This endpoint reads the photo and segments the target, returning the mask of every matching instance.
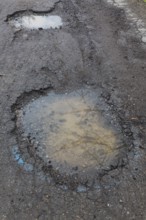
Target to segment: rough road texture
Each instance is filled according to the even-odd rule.
[[[0,2],[0,118],[0,123],[1,127],[0,134],[0,220],[18,219],[27,220],[75,220],[79,219],[84,220],[94,219],[103,220],[107,219],[118,220],[146,220],[146,214],[145,204],[146,198],[146,166],[145,162],[146,150],[146,114],[145,116],[146,108],[146,47],[136,35],[136,31],[127,20],[125,16],[124,10],[113,8],[104,1],[86,0],[82,1],[72,0],[62,0],[56,4],[54,0],[47,1],[45,0],[41,1],[27,0],[23,1],[17,0],[6,0]],[[55,184],[49,184],[44,178],[40,178],[39,173],[35,171],[30,173],[26,172],[13,160],[11,148],[17,144],[15,132],[15,115],[13,111],[21,101],[21,103],[32,95],[35,96],[43,94],[43,90],[48,89],[51,87],[56,91],[69,91],[86,86],[97,88],[99,87],[103,89],[103,96],[119,115],[120,120],[124,130],[124,133],[130,141],[127,147],[126,161],[122,161],[120,166],[103,174],[99,180],[99,188],[82,193],[71,190],[63,190]],[[37,11],[52,11],[51,14],[56,14],[61,16],[64,22],[64,26],[61,30],[17,31],[9,26],[6,21],[9,15],[24,10],[32,10]],[[138,4],[140,15],[142,16],[141,4]]]

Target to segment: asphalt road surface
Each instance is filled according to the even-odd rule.
[[[85,0],[44,0],[40,1],[30,0],[6,0],[0,2],[0,220],[95,220],[146,220],[146,214],[146,39],[145,29],[146,23],[146,5],[141,1],[131,1],[130,3],[121,1]],[[36,152],[32,136],[28,134],[24,136],[24,128],[18,121],[18,114],[28,104],[45,96],[52,91],[56,94],[71,94],[75,91],[86,89],[90,91],[96,91],[104,104],[103,110],[113,118],[116,118],[123,142],[117,158],[106,167],[102,165],[94,177],[90,178],[90,173],[87,173],[87,180],[77,175],[75,177],[59,171],[51,165],[46,163]],[[29,29],[22,23],[24,16],[35,16],[57,16],[57,28],[47,28]],[[15,28],[15,21],[20,21],[21,25]],[[37,111],[33,110],[33,114],[37,116]],[[40,133],[35,136],[39,137]]]

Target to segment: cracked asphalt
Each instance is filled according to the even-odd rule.
[[[0,220],[81,220],[90,220],[94,219],[101,220],[146,220],[146,214],[146,117],[146,44],[142,42],[134,24],[127,18],[124,10],[113,6],[102,0],[62,0],[58,1],[52,0],[37,1],[33,0],[6,0],[0,2],[0,117],[0,146],[1,150],[0,157]],[[63,187],[55,181],[49,182],[44,172],[43,176],[41,165],[29,173],[15,161],[12,152],[13,147],[17,145],[21,149],[22,139],[18,138],[19,130],[16,125],[16,113],[18,109],[32,99],[42,96],[51,89],[63,93],[77,90],[86,86],[91,89],[102,89],[102,96],[115,114],[119,119],[123,134],[127,141],[125,145],[126,149],[116,165],[107,170],[103,170],[98,177],[96,186],[81,192]],[[60,16],[63,21],[63,27],[59,29],[37,30],[17,30],[9,25],[8,19],[26,12],[47,13]],[[142,2],[132,1],[129,7],[146,23],[145,13],[146,7]],[[26,153],[22,152],[28,160],[35,164],[33,152],[28,151]]]

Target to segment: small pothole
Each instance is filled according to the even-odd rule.
[[[107,169],[118,161],[119,155],[125,146],[121,128],[115,115],[111,112],[110,108],[103,100],[100,95],[99,91],[86,89],[81,89],[70,93],[60,94],[51,91],[47,96],[41,97],[28,103],[21,109],[16,111],[17,117],[17,124],[18,133],[20,132],[19,140],[26,140],[27,144],[29,143],[32,153],[40,158],[43,164],[43,169],[48,172],[49,171],[54,178],[59,177],[59,181],[61,184],[66,177],[72,178],[73,176],[80,181],[81,180],[86,180],[93,181],[97,176],[98,170]]]
[[[9,24],[13,26],[17,29],[28,29],[32,30],[47,29],[53,28],[51,29],[58,29],[62,27],[63,26],[63,22],[61,17],[57,15],[44,14],[44,15],[37,13],[30,13],[28,14],[20,15],[12,17],[8,20]]]

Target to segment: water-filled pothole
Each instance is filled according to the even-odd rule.
[[[88,89],[82,89],[67,94],[63,94],[51,92],[46,96],[34,100],[23,107],[23,109],[17,111],[17,126],[22,132],[21,134],[23,139],[28,138],[35,153],[43,162],[47,166],[62,176],[67,175],[72,176],[76,174],[79,178],[94,179],[99,169],[106,169],[112,165],[118,159],[120,151],[123,147],[123,139],[120,126],[117,121],[116,116],[112,114],[110,108],[103,100],[100,96],[100,92],[96,90],[92,91]]]
[[[23,28],[32,30],[35,29],[47,29],[54,28],[52,29],[61,28],[63,24],[62,18],[60,16],[56,15],[43,15],[32,13],[32,14],[16,16],[16,17],[9,19],[9,24],[17,28],[18,29],[23,29]]]

